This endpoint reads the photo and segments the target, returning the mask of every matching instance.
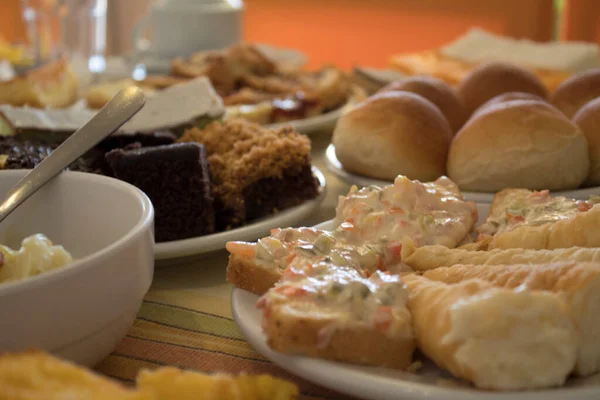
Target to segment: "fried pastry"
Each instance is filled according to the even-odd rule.
[[[496,286],[513,289],[521,286],[530,290],[546,290],[562,294],[570,309],[570,314],[578,328],[581,336],[581,345],[578,352],[577,361],[575,372],[580,375],[589,375],[600,370],[600,344],[598,340],[600,333],[600,263],[584,263],[566,262],[553,264],[535,265],[458,265],[446,268],[440,268],[425,272],[424,276],[430,279],[447,283],[456,283],[468,279],[477,278],[491,283]]]
[[[574,247],[562,249],[542,250],[521,249],[517,248],[507,249],[495,249],[487,251],[469,250],[462,248],[451,249],[444,246],[427,246],[416,248],[411,240],[403,240],[402,255],[402,261],[416,271],[424,271],[460,264],[491,265],[530,264],[542,264],[563,261],[594,262],[600,262],[600,248],[594,248]]]
[[[552,249],[576,247],[600,247],[600,232],[597,228],[600,224],[600,207],[594,200],[584,201],[550,196],[549,190],[537,191],[532,191],[525,189],[506,189],[499,192],[495,195],[487,221],[476,230],[480,235],[479,240],[483,242],[481,249],[488,250],[497,248]]]
[[[115,381],[43,352],[33,350],[21,353],[5,353],[0,356],[0,399],[5,400],[129,400],[164,400],[209,399],[232,400],[291,400],[296,398],[299,393],[297,386],[287,381],[267,375],[252,376],[243,374],[236,376],[224,374],[214,374],[210,375],[168,367],[159,368],[152,371],[142,369],[136,380],[137,388],[127,388]]]
[[[497,390],[522,390],[556,386],[563,384],[574,367],[579,346],[578,333],[569,315],[567,307],[562,298],[547,291],[528,291],[494,287],[491,283],[476,278],[451,285],[414,275],[404,277],[409,291],[408,307],[411,312],[418,348],[439,366],[448,370],[456,377],[470,380],[477,388]]]

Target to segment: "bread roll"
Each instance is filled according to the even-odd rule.
[[[588,151],[590,162],[590,168],[586,183],[589,185],[600,185],[600,96],[584,105],[573,117],[573,121],[581,129],[585,136],[588,144]]]
[[[552,106],[544,102],[525,100],[508,102],[492,105],[481,111],[464,126],[455,137],[451,145],[448,158],[448,175],[461,189],[473,191],[492,192],[508,187],[517,188],[560,190],[576,188],[585,180],[589,170],[589,161],[587,144],[584,136],[580,129]]]
[[[430,181],[444,175],[448,148],[452,137],[450,125],[439,109],[433,103],[418,95],[407,92],[389,92],[372,96],[345,114],[338,120],[333,135],[333,141],[338,159],[347,171],[379,179],[392,180],[398,175],[404,175],[411,179]]]
[[[486,102],[477,109],[473,114],[471,118],[478,114],[482,110],[489,106],[500,103],[505,103],[510,101],[521,100],[535,100],[544,102],[547,100],[535,94],[520,92],[507,92],[494,97]]]
[[[465,123],[467,116],[466,109],[458,97],[453,88],[440,79],[428,76],[416,76],[392,82],[380,90],[379,93],[383,93],[393,91],[405,91],[417,94],[422,96],[437,106],[447,119],[451,126],[453,133],[457,132]]]
[[[511,92],[519,92],[530,93],[545,98],[547,97],[547,91],[545,87],[538,77],[532,72],[512,64],[500,62],[490,62],[479,65],[472,70],[460,83],[458,87],[458,92],[459,96],[467,108],[468,112],[472,113],[487,101],[500,94]]]
[[[579,109],[586,103],[595,98],[600,96],[600,68],[579,73],[572,76],[567,79],[560,84],[551,96],[551,102],[568,117],[572,118]]]

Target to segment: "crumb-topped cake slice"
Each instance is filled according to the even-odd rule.
[[[188,129],[180,140],[182,142],[197,142],[203,144],[207,152],[213,180],[213,187],[218,213],[218,225],[220,229],[230,228],[286,208],[292,207],[318,195],[318,184],[311,171],[310,156],[311,144],[307,137],[296,132],[290,127],[275,129],[268,129],[247,121],[237,119],[224,122],[213,122],[204,129]]]

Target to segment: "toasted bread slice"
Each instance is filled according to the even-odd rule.
[[[288,228],[273,230],[270,236],[260,239],[257,243],[237,242],[227,242],[226,247],[231,254],[226,272],[226,280],[239,288],[246,290],[258,295],[263,295],[282,277],[283,273],[290,265],[300,250],[296,246],[298,242],[309,243],[315,240],[323,231],[311,228]]]
[[[271,348],[284,353],[301,355],[349,363],[401,369],[407,368],[412,362],[412,357],[415,347],[413,336],[399,337],[390,337],[365,324],[360,324],[332,330],[328,345],[321,345],[323,339],[336,324],[343,320],[344,316],[340,314],[325,312],[308,307],[304,308],[294,304],[277,304],[269,309],[269,317],[264,320],[263,329],[268,338],[268,343]],[[407,323],[406,330],[408,331],[411,324]]]
[[[226,278],[228,282],[239,288],[258,295],[262,295],[275,285],[281,277],[282,271],[273,265],[259,264],[253,260],[231,253],[226,271]]]
[[[67,59],[61,59],[49,63],[26,74],[4,82],[0,82],[0,104],[9,104],[15,106],[28,106],[38,108],[44,108],[48,107],[59,108],[63,108],[71,105],[76,102],[78,86],[77,80],[71,69]]]
[[[351,268],[327,266],[324,274],[311,267],[311,276],[299,279],[294,277],[282,281],[259,300],[257,306],[263,309],[263,328],[270,346],[277,351],[357,364],[403,369],[410,365],[415,347],[410,315],[406,306],[407,296],[403,283],[398,276],[392,276],[377,272],[367,279],[362,277],[361,273]]]

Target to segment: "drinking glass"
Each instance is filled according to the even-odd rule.
[[[61,0],[61,3],[64,8],[64,16],[62,20],[62,41],[65,49],[73,60],[86,62],[90,72],[95,73],[101,73],[105,71],[106,67],[107,17],[107,0]]]
[[[23,19],[26,25],[27,34],[32,57],[37,64],[67,54],[75,64],[82,64],[92,73],[102,73],[106,67],[105,53],[106,49],[106,28],[107,0],[21,0]]]
[[[26,34],[26,52],[28,56],[33,62],[36,65],[55,58],[61,56],[61,22],[63,11],[61,5],[55,0],[20,0],[22,15],[22,20]]]

